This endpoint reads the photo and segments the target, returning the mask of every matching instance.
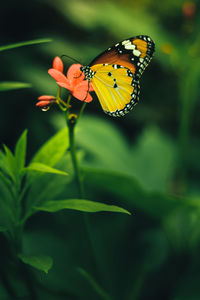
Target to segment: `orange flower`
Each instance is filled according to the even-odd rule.
[[[56,102],[56,100],[54,96],[48,95],[43,95],[39,97],[38,98],[39,101],[36,104],[36,106],[41,108],[44,111],[48,110],[50,108],[51,104]]]
[[[62,60],[58,57],[58,56],[54,58],[53,63],[53,69],[57,69],[59,71],[63,73],[63,70],[64,68]]]
[[[56,57],[53,62],[53,68],[49,69],[48,71],[49,75],[53,77],[56,81],[58,85],[64,88],[69,90],[73,96],[79,100],[87,102],[91,102],[93,99],[89,92],[93,91],[93,89],[92,85],[88,80],[84,80],[85,76],[83,72],[80,69],[81,65],[79,64],[75,64],[71,65],[67,72],[67,76],[66,77],[63,73],[63,65],[62,60],[58,57]]]

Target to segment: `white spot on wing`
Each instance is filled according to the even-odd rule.
[[[141,54],[141,52],[139,50],[133,50],[133,55],[137,56],[138,58]]]
[[[133,50],[137,47],[136,46],[130,43],[131,44],[128,43],[127,45],[126,43],[124,47],[126,48],[124,49]]]
[[[129,41],[131,40],[124,40],[122,43],[122,45],[124,45],[131,42]]]

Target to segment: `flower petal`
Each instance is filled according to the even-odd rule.
[[[85,100],[84,101],[88,103],[92,101],[93,100],[92,96],[88,93],[88,94]]]
[[[61,61],[60,57],[56,56],[53,61],[53,68],[63,73],[63,68],[64,68],[62,60]]]
[[[48,95],[40,95],[42,96],[38,97],[38,100],[53,100],[56,98],[54,96]]]
[[[89,84],[89,92],[94,91],[94,89],[91,82]]]
[[[81,82],[82,83],[77,84],[73,90],[72,95],[79,100],[89,102],[92,101],[91,96],[87,96],[89,95],[89,90],[88,81],[85,80]],[[87,101],[86,100],[87,98]]]
[[[62,82],[67,84],[71,84],[70,83],[69,81],[63,73],[55,69],[52,68],[48,70],[49,75],[54,78],[57,82]]]
[[[74,85],[74,87],[79,83],[83,81],[85,77],[84,73],[80,70],[81,64],[74,64],[70,66],[67,72],[67,78],[71,83],[73,87]]]
[[[44,101],[40,101],[36,103],[36,106],[39,107],[45,107],[49,105],[50,103],[51,105],[51,101],[46,101],[48,100]]]
[[[59,86],[69,90],[70,91],[72,91],[73,90],[70,84],[68,83],[61,82],[57,82],[57,83]]]
[[[70,80],[71,79],[75,77],[79,77],[83,74],[84,77],[84,73],[79,69],[83,66],[80,64],[72,64],[69,68],[67,72],[67,76]]]

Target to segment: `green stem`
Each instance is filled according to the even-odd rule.
[[[68,108],[67,104],[66,103],[66,102],[61,99],[61,87],[58,87],[57,95],[56,100],[57,103],[62,111],[66,111]]]
[[[21,180],[18,178],[16,178],[16,179],[13,186],[13,194],[14,206],[14,210],[13,229],[11,233],[11,243],[13,244],[13,248],[14,252],[16,255],[21,252],[22,248],[22,243],[23,225],[21,224],[22,212],[21,192]]]
[[[74,114],[70,114],[68,110],[67,111],[66,115],[67,123],[69,130],[69,136],[70,152],[73,166],[74,170],[75,178],[77,185],[79,193],[79,197],[83,199],[84,197],[83,183],[81,175],[80,169],[77,158],[75,142],[75,128],[76,124],[82,113],[86,104],[85,102],[84,102],[78,116]],[[68,107],[70,105],[71,95],[70,93],[68,97],[67,103]]]
[[[70,103],[72,96],[70,93],[68,96],[67,103],[67,107],[71,106],[70,105]]]
[[[79,113],[78,117],[77,122],[80,117],[81,117],[85,107],[87,103],[85,102],[84,102]]]
[[[93,288],[94,290],[97,294],[102,300],[112,300],[112,299],[108,293],[104,290],[90,274],[85,270],[81,268],[77,268],[78,272],[82,275]]]
[[[74,168],[75,180],[76,180],[80,198],[83,198],[83,193],[84,195],[83,188],[83,184],[81,175],[80,170],[77,159],[75,143],[75,137],[74,132],[76,120],[75,121],[73,120],[68,119],[69,129],[69,135],[70,151],[73,167]]]
[[[82,177],[81,176],[80,170],[77,159],[76,152],[75,143],[75,139],[74,132],[75,126],[77,119],[75,119],[75,122],[70,121],[70,114],[68,120],[69,132],[70,150],[72,161],[73,166],[74,170],[75,178],[77,185],[80,199],[84,199],[84,194]],[[88,241],[89,247],[91,253],[90,256],[91,256],[96,270],[97,270],[96,261],[95,249],[94,248],[92,235],[90,226],[89,222],[89,218],[88,214],[84,213],[83,214],[83,220],[85,227],[86,233],[86,237]]]
[[[76,181],[79,193],[79,195],[80,199],[84,199],[84,194],[83,183],[81,174],[80,169],[77,158],[75,142],[75,127],[80,117],[81,116],[86,105],[85,101],[81,108],[78,116],[74,114],[70,114],[68,110],[67,109],[66,115],[66,119],[69,130],[69,136],[70,152]],[[91,256],[96,270],[98,269],[96,263],[96,258],[94,246],[92,236],[91,229],[90,227],[88,214],[84,213],[83,214],[83,220],[85,227],[86,233],[86,237],[88,241],[90,252],[90,256]],[[70,105],[71,95],[68,96],[67,104],[68,106]]]

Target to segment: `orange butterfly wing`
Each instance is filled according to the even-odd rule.
[[[104,112],[112,116],[122,116],[129,112],[139,100],[139,79],[152,58],[155,48],[154,43],[150,37],[142,35],[136,37],[130,38],[120,42],[105,51],[95,58],[89,65],[90,69],[94,72],[94,76],[92,77],[91,82],[99,100]]]
[[[112,116],[122,116],[126,114],[138,102],[139,90],[139,83],[133,79],[133,75],[130,70],[125,67],[118,65],[106,64],[97,64],[90,68],[95,74],[91,81],[94,89],[97,95],[104,112]]]
[[[134,37],[124,40],[109,48],[105,51],[99,55],[91,62],[89,66],[91,67],[96,64],[117,64],[123,66],[127,68],[134,74],[139,78],[151,60],[155,49],[155,45],[152,39],[147,36],[142,35],[140,36]]]
[[[117,64],[125,67],[129,69],[130,69],[133,74],[135,73],[136,68],[133,63],[131,63],[129,56],[126,54],[119,55],[115,49],[112,50],[108,52],[105,52],[91,64],[89,65],[92,66],[98,64]]]

